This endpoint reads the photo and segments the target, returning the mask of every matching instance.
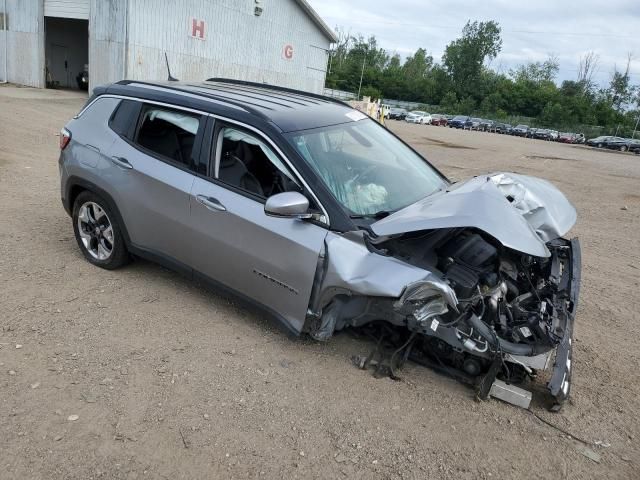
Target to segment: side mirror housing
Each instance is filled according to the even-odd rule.
[[[305,196],[298,192],[285,192],[273,195],[267,198],[264,208],[265,215],[282,218],[289,218],[308,219],[313,217],[309,210],[309,201]]]

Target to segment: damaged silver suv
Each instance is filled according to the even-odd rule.
[[[225,79],[210,79],[204,82],[159,84],[125,81],[96,89],[84,109],[62,129],[60,165],[62,203],[70,216],[78,244],[87,261],[109,270],[124,265],[133,255],[147,258],[226,289],[262,307],[295,334],[305,333],[322,342],[348,327],[376,335],[376,349],[368,356],[353,358],[360,367],[391,375],[408,359],[427,365],[474,386],[481,400],[490,395],[526,407],[532,394],[521,386],[551,367],[545,376],[554,408],[559,408],[569,395],[571,378],[571,340],[580,280],[580,251],[578,239],[562,239],[576,221],[576,212],[564,196],[548,182],[523,175],[496,173],[454,184],[399,138],[369,118],[338,101],[299,91]]]

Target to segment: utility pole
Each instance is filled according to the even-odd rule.
[[[363,61],[359,85],[357,98],[360,100],[361,84],[362,86],[363,75],[365,66],[366,56],[366,51],[363,58]]]
[[[632,136],[632,140],[633,139],[635,138],[635,134],[638,128],[638,125],[640,121],[640,114],[639,114],[636,121],[634,129]]]

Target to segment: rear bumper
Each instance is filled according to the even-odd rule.
[[[551,408],[558,411],[569,396],[571,388],[571,379],[573,367],[572,344],[575,316],[578,304],[581,279],[581,252],[579,240],[575,238],[569,241],[570,251],[570,262],[568,284],[566,287],[569,292],[569,306],[563,314],[566,315],[566,325],[563,337],[556,350],[556,355],[551,378],[546,386],[555,400],[555,405]]]

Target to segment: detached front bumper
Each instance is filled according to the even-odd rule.
[[[571,386],[572,364],[572,344],[574,321],[578,303],[581,279],[581,250],[578,238],[574,238],[569,241],[570,252],[570,267],[564,271],[561,280],[561,288],[567,289],[569,293],[569,301],[567,309],[563,313],[566,317],[566,325],[563,337],[556,350],[556,355],[551,378],[547,386],[555,401],[552,410],[558,411],[569,396]]]

